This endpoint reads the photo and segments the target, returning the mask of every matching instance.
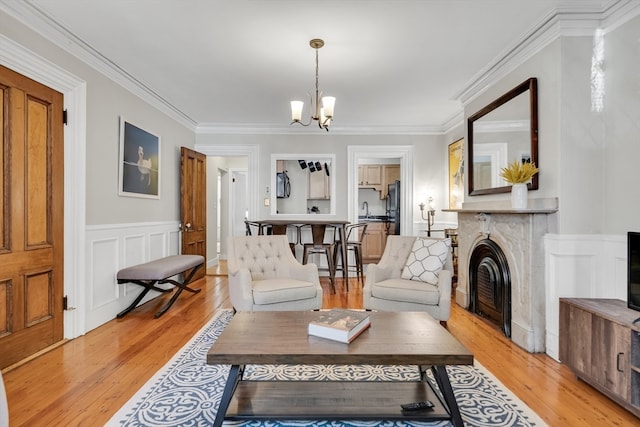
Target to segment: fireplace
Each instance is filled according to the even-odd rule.
[[[544,235],[555,232],[558,201],[554,199],[529,199],[529,209],[517,210],[510,209],[509,201],[501,201],[477,203],[464,203],[463,208],[454,210],[458,215],[458,282],[456,290],[456,303],[467,309],[479,312],[496,323],[512,341],[529,352],[545,352],[545,335],[546,337]]]
[[[500,327],[507,337],[511,337],[511,277],[507,260],[504,254],[498,245],[490,239],[483,239],[476,244],[472,251],[469,263],[469,276],[470,298],[469,310],[474,313],[486,318]]]

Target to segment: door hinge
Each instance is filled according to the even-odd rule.
[[[63,123],[64,125],[68,125],[68,113],[67,109],[64,109],[63,112]]]
[[[63,311],[70,311],[75,310],[75,307],[69,307],[68,304],[68,297],[65,295],[63,298]]]

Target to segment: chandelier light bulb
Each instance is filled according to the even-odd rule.
[[[335,99],[337,98],[330,96],[326,96],[322,98],[322,103],[324,111],[325,117],[329,119],[333,117],[334,113]]]
[[[291,105],[292,119],[293,122],[300,122],[302,118],[302,113],[304,102],[300,101],[291,101]]]

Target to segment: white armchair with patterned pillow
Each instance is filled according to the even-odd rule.
[[[412,236],[400,236],[392,235],[388,237],[384,252],[378,264],[371,264],[367,267],[365,284],[363,290],[364,309],[386,311],[425,311],[440,322],[446,322],[450,316],[451,302],[451,278],[453,269],[449,239],[427,238],[419,238]]]
[[[317,266],[313,264],[300,264],[292,254],[287,237],[283,235],[261,235],[259,236],[240,236],[230,238],[228,248],[228,264],[230,301],[236,311],[265,311],[314,310],[322,308],[323,291],[319,281]]]

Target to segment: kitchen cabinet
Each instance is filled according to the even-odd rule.
[[[380,192],[380,199],[384,200],[388,194],[388,185],[400,179],[400,164],[394,164],[384,165],[380,164],[371,164],[367,165],[358,165],[358,183],[359,188],[372,188]]]
[[[318,172],[308,173],[308,187],[307,200],[327,200],[331,198],[330,189],[330,177],[323,171]]]
[[[381,189],[383,175],[382,174],[382,165],[360,165],[358,168],[358,178],[359,186],[365,188],[371,188],[373,187],[379,190]]]
[[[577,377],[583,380],[637,416],[640,416],[640,331],[633,321],[640,316],[639,312],[628,309],[624,301],[612,299],[594,299],[560,298],[559,356],[561,361],[570,367]]]
[[[363,263],[377,263],[380,259],[385,248],[388,231],[387,222],[369,222],[362,242],[362,251]]]
[[[383,183],[381,193],[381,199],[385,199],[388,194],[388,185],[393,183],[397,180],[400,180],[400,165],[383,165]]]

